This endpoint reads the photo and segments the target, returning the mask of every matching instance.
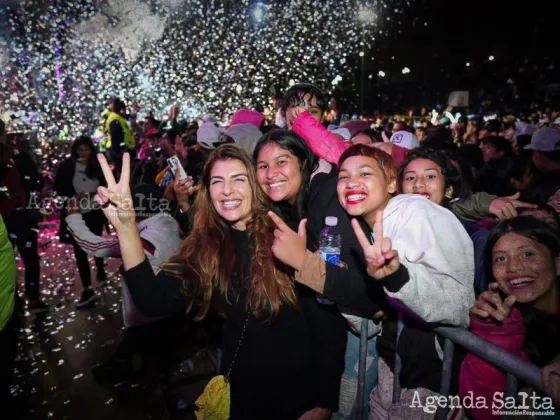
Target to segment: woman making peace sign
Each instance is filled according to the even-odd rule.
[[[340,157],[337,190],[339,203],[349,215],[364,220],[369,228],[365,233],[355,219],[352,224],[367,261],[367,269],[372,282],[380,282],[393,305],[406,313],[407,308],[416,314],[407,317],[396,348],[396,317],[390,313],[390,319],[384,323],[382,335],[378,339],[377,346],[381,359],[379,363],[379,385],[372,394],[370,418],[381,419],[391,416],[392,370],[396,350],[402,360],[400,383],[403,390],[401,397],[402,408],[409,406],[415,390],[419,390],[421,399],[438,393],[441,374],[441,349],[434,333],[426,329],[425,322],[447,324],[467,327],[469,323],[469,310],[474,302],[473,278],[474,274],[473,244],[461,224],[451,212],[418,195],[398,195],[398,170],[391,156],[379,150],[362,145],[354,145]],[[324,286],[317,261],[318,257],[308,251],[304,258],[287,258],[295,233],[277,232],[273,253],[287,264],[297,264],[296,279],[322,293]],[[426,415],[420,408],[410,408],[414,412],[401,413],[404,418],[421,418]],[[341,232],[343,244],[350,232]],[[299,236],[304,235],[304,227],[300,226]],[[368,239],[373,230],[373,243]],[[328,297],[336,301],[332,295]]]
[[[177,252],[156,276],[146,260],[135,223],[129,185],[129,156],[124,154],[121,182],[116,183],[104,158],[100,158],[109,188],[100,188],[98,198],[106,215],[117,231],[125,271],[123,275],[137,308],[147,316],[159,316],[192,309],[196,319],[202,319],[211,311],[216,311],[225,318],[222,333],[222,368],[231,386],[231,419],[326,420],[330,415],[331,401],[318,391],[324,389],[320,382],[328,378],[337,385],[340,381],[340,373],[331,366],[319,365],[317,354],[325,350],[317,345],[316,334],[329,331],[328,325],[312,330],[311,325],[316,316],[317,304],[301,295],[292,282],[284,266],[274,259],[271,252],[273,224],[267,213],[269,202],[257,183],[251,157],[238,146],[226,144],[213,151],[205,166],[199,192],[194,203],[195,213],[193,227]]]

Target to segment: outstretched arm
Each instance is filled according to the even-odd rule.
[[[301,113],[294,122],[292,126],[293,131],[304,139],[314,154],[320,158],[334,164],[338,164],[339,159],[343,152],[350,147],[351,143],[347,143],[333,133],[327,130],[322,124],[314,118],[307,111]]]
[[[142,244],[135,221],[135,216],[129,183],[130,177],[130,155],[126,152],[123,156],[123,164],[121,176],[119,183],[116,183],[114,176],[108,164],[106,159],[102,154],[98,154],[98,158],[104,175],[107,182],[107,187],[99,187],[96,197],[96,201],[100,204],[105,215],[117,232],[122,257],[125,270],[132,268],[140,264],[145,258]]]

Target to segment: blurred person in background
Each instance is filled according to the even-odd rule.
[[[103,213],[95,203],[93,199],[98,187],[105,184],[105,180],[96,156],[94,143],[91,138],[82,135],[73,142],[70,151],[70,157],[63,161],[59,167],[55,179],[54,186],[56,194],[67,199],[74,198],[79,202],[79,210],[88,228],[97,235],[101,235],[107,221]],[[78,309],[88,306],[96,299],[91,280],[91,272],[87,254],[82,249],[75,240],[71,240],[74,249],[74,253],[83,288],[81,298],[75,303]],[[103,258],[95,258],[97,282],[103,285],[107,280],[107,275],[105,271]],[[62,209],[61,214],[61,232],[65,226],[66,209]]]
[[[17,326],[18,322],[15,308],[16,304],[16,267],[12,244],[10,243],[7,230],[4,224],[2,216],[0,214],[0,406],[4,413],[10,413],[11,403],[10,386],[14,370],[17,342]]]
[[[17,248],[25,266],[25,293],[28,300],[28,310],[32,313],[47,311],[47,307],[40,299],[40,266],[38,250],[38,213],[32,201],[33,193],[42,189],[44,181],[31,157],[12,145],[7,144],[5,123],[0,120],[0,213],[3,217],[10,241]]]

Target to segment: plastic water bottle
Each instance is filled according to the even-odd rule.
[[[319,242],[319,247],[321,258],[328,263],[338,265],[340,261],[341,245],[341,237],[337,229],[338,219],[335,217],[325,217],[325,226],[320,235]],[[334,303],[318,294],[316,299],[323,304],[332,304]]]

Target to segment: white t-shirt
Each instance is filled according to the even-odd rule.
[[[86,172],[86,165],[76,160],[75,170],[73,180],[73,186],[76,194],[92,193],[90,197],[80,200],[80,210],[81,214],[90,212],[93,208],[94,201],[93,200],[93,196],[96,192],[98,187],[100,186],[100,182],[95,178],[89,178]]]

